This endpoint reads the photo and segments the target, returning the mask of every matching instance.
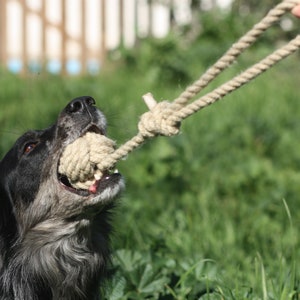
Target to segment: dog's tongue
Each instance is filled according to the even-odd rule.
[[[88,191],[93,194],[97,193],[98,187],[99,189],[100,182],[105,181],[110,179],[110,175],[108,171],[105,171],[100,178],[99,174],[94,175],[95,179],[95,181],[89,186]],[[115,170],[115,174],[116,173],[119,171]]]
[[[94,177],[95,181],[93,183],[88,189],[89,192],[94,194],[97,193],[97,190],[101,180],[102,177],[103,179],[104,174],[102,173],[96,172],[96,174],[94,174]],[[106,175],[106,172],[105,173]]]
[[[97,192],[97,188],[99,183],[99,180],[97,180],[89,187],[88,191],[89,189],[89,192],[95,194]]]

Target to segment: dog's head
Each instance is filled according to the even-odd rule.
[[[44,224],[45,220],[82,219],[90,220],[109,206],[124,187],[122,176],[118,173],[106,172],[104,178],[98,180],[96,192],[91,193],[87,190],[79,190],[72,187],[65,176],[58,174],[58,167],[59,161],[65,147],[81,136],[90,131],[104,136],[106,132],[106,120],[102,112],[96,108],[94,99],[87,96],[73,99],[63,110],[54,125],[44,130],[29,131],[19,138],[11,149],[0,162],[0,229],[6,226],[5,232],[15,232],[14,228],[16,223],[19,231],[25,231],[39,224]],[[14,218],[16,222],[10,221]]]

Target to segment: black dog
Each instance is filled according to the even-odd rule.
[[[120,174],[107,171],[104,177],[97,181],[97,193],[91,193],[86,190],[77,190],[71,187],[66,177],[57,173],[59,160],[64,148],[86,132],[90,131],[105,135],[106,127],[106,121],[104,115],[96,108],[94,99],[90,97],[79,97],[70,102],[60,114],[56,124],[44,130],[36,131],[30,131],[21,136],[0,163],[0,300],[32,300],[39,299],[43,300],[52,299],[58,300],[99,299],[99,287],[106,277],[107,269],[110,259],[109,235],[111,231],[110,220],[110,212],[115,203],[115,199],[125,185]]]

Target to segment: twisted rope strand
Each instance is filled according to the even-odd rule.
[[[187,117],[205,107],[215,102],[253,79],[274,65],[300,48],[300,36],[298,36],[286,45],[271,54],[261,61],[223,85],[192,103],[186,106],[183,106],[204,87],[210,82],[222,71],[227,67],[268,28],[277,21],[285,13],[290,11],[295,5],[300,3],[300,0],[285,0],[274,8],[244,36],[227,51],[225,55],[220,58],[215,65],[208,70],[200,79],[190,86],[177,98],[170,105],[174,112],[168,114],[168,122],[178,128],[178,123]],[[147,132],[147,123],[142,126],[139,125],[139,130],[138,134],[117,149],[111,154],[102,159],[101,165],[103,170],[115,164],[119,160],[125,158],[128,154],[141,145],[148,139],[159,134],[152,135]],[[152,123],[156,116],[152,113],[154,106],[160,106],[167,101],[156,103],[153,98],[150,105],[150,111],[146,112],[141,118],[141,120],[145,119]],[[144,131],[140,131],[142,127]]]
[[[169,115],[169,119],[172,124],[176,124],[191,115],[205,107],[215,102],[243,85],[244,85],[255,78],[286,57],[290,55],[300,48],[300,34],[298,36],[289,42],[289,43],[268,56],[259,62],[231,80],[217,88],[216,89],[190,104],[178,110],[174,110],[172,114]],[[127,156],[131,152],[145,142],[145,140],[153,136],[143,132],[139,132],[136,136],[122,145],[111,154],[106,156],[101,163],[101,169],[104,170],[117,163],[121,159]],[[150,115],[150,121],[156,116]],[[165,102],[161,102],[156,105],[158,105]],[[142,126],[145,128],[148,126]]]
[[[178,128],[178,123],[192,114],[213,103],[250,81],[264,72],[286,57],[290,55],[300,48],[300,35],[297,36],[286,45],[279,49],[231,80],[217,88],[216,89],[190,104],[178,110],[178,105],[174,105],[174,103],[170,103],[170,107],[176,107],[171,114],[168,115],[168,119],[169,123]],[[114,151],[115,152],[103,158],[101,165],[103,170],[113,165],[115,165],[118,160],[122,159],[135,149],[145,142],[145,140],[157,135],[148,134],[147,130],[148,126],[143,124],[142,128],[146,131],[140,131],[137,135]],[[151,122],[156,116],[150,112],[145,113],[142,117],[147,116],[145,119]],[[167,101],[164,101],[156,104],[158,106]]]
[[[258,76],[267,70],[286,57],[293,53],[300,48],[300,34],[296,37],[287,44],[281,48],[277,50],[268,56],[239,75],[217,88],[213,91],[207,94],[190,104],[184,107],[178,111],[174,111],[173,115],[170,116],[170,120],[174,122],[179,122],[196,112],[222,98],[233,91],[244,85]]]
[[[92,183],[90,180],[93,176],[100,177],[101,172],[109,169],[135,149],[149,139],[159,135],[172,136],[178,134],[181,121],[196,112],[220,99],[253,79],[267,70],[286,57],[293,53],[300,48],[300,34],[288,43],[242,73],[217,88],[209,93],[189,104],[187,103],[222,71],[226,68],[269,27],[273,24],[286,12],[291,10],[296,4],[300,4],[300,0],[285,0],[273,9],[258,23],[245,35],[226,52],[200,79],[190,86],[177,98],[172,102],[164,101],[157,103],[150,93],[143,96],[149,110],[141,116],[138,126],[139,131],[136,135],[114,151],[114,143],[105,137],[100,138],[92,135],[90,140],[85,137],[78,143],[82,143],[82,147],[89,149],[89,161],[87,167],[84,158],[76,157],[72,158],[74,151],[78,147],[71,145],[66,153],[65,158],[61,159],[61,174],[70,174],[76,179],[76,185],[80,188],[90,188]],[[103,150],[99,151],[93,145],[94,141]],[[73,154],[68,156],[68,151]],[[95,174],[95,164],[97,169]]]
[[[101,170],[105,170],[109,169],[113,166],[120,160],[126,158],[127,155],[135,149],[142,145],[145,141],[148,138],[144,136],[139,132],[136,136],[129,140],[118,148],[112,153],[107,155],[102,158],[101,159],[100,163],[98,163],[98,168]]]
[[[182,107],[205,87],[214,79],[224,70],[232,64],[241,53],[255,42],[259,36],[263,33],[279,19],[283,14],[292,9],[295,5],[299,3],[299,0],[285,0],[269,11],[269,12],[266,16],[249,31],[234,44],[231,47],[215,64],[211,67],[196,81],[191,85],[182,93],[173,102],[182,106]]]

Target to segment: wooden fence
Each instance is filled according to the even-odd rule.
[[[0,0],[0,62],[3,68],[8,68],[14,72],[27,73],[31,70],[35,72],[42,72],[46,71],[65,74],[72,73],[97,73],[105,61],[108,50],[121,46],[132,47],[139,36],[155,35],[162,36],[169,31],[172,0],[163,2],[165,4],[154,3],[150,0],[27,0]],[[159,26],[154,25],[159,22]]]

